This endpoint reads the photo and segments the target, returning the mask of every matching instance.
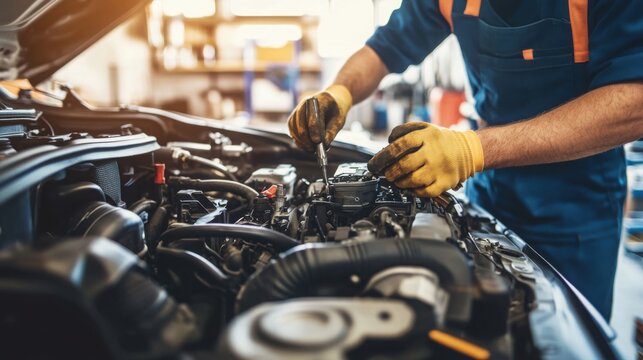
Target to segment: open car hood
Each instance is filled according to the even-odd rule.
[[[146,4],[147,0],[29,0],[25,1],[4,1],[0,13],[0,80],[12,80],[18,78],[25,78],[30,80],[32,84],[38,84],[49,77],[101,37],[128,18],[131,14]]]

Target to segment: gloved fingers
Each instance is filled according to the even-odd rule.
[[[428,186],[422,187],[417,188],[413,190],[416,196],[426,198],[434,198],[439,196],[444,192],[448,190],[448,189],[442,187],[438,182],[434,182],[434,183]]]
[[[335,98],[327,92],[323,92],[317,96],[320,103],[320,109],[324,120],[325,118],[325,133],[322,137],[325,146],[328,147],[338,133],[344,126],[346,114],[342,114]]]
[[[294,139],[297,146],[302,149],[309,152],[314,152],[314,145],[311,141],[308,132],[307,123],[302,116],[305,111],[303,105],[299,105],[291,115],[288,122],[289,131],[292,138]]]
[[[376,175],[380,175],[383,174],[385,169],[396,163],[402,158],[407,155],[417,151],[423,144],[421,137],[415,136],[405,136],[398,139],[381,150],[368,162],[368,168],[370,172]]]
[[[327,147],[331,142],[326,143],[326,136],[331,129],[336,134],[339,129],[337,129],[337,119],[339,115],[339,109],[335,100],[330,94],[323,92],[315,96],[319,104],[319,113],[321,124],[318,124],[316,119],[312,111],[312,107],[306,107],[306,119],[310,141],[314,144],[320,144],[323,140]]]
[[[296,146],[301,149],[308,152],[314,152],[314,147],[309,145],[306,143],[300,142],[298,139],[294,138],[293,139],[294,141]]]
[[[346,119],[340,116],[333,117],[335,118],[330,118],[330,120],[326,125],[326,132],[324,136],[324,143],[325,147],[329,147],[339,131],[343,128]]]
[[[434,183],[436,180],[435,176],[431,173],[428,167],[425,166],[403,177],[395,182],[396,186],[403,189],[415,189],[421,187],[426,187]]]
[[[391,143],[400,138],[414,131],[421,130],[426,128],[430,125],[428,123],[417,121],[413,121],[398,126],[394,128],[388,138],[388,142]]]
[[[426,163],[426,159],[416,153],[412,153],[401,158],[398,162],[393,164],[386,169],[385,168],[384,174],[388,181],[394,182],[399,179],[410,173],[415,171],[421,168]]]
[[[321,102],[319,102],[319,119],[316,119],[313,106],[311,102],[305,100],[303,107],[302,115],[303,115],[302,123],[304,123],[307,130],[307,134],[310,141],[313,145],[320,143],[322,140],[322,135],[324,131],[323,126],[324,117],[321,108]],[[316,122],[321,121],[321,125]]]

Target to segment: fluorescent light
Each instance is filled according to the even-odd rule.
[[[301,16],[307,13],[307,9],[308,1],[300,0],[273,0],[269,1],[265,0],[231,0],[231,11],[233,15],[238,16]]]
[[[163,0],[163,6],[162,6],[164,15],[169,17],[184,16],[188,18],[195,18],[212,16],[215,14],[216,10],[215,0]]]
[[[319,42],[319,53],[321,57],[343,58],[358,50],[371,35],[374,29],[373,12],[373,4],[371,0],[332,0],[326,13],[322,15],[318,30]]]
[[[181,15],[183,10],[183,6],[182,1],[176,0],[163,0],[163,12],[165,16],[172,17]]]
[[[260,46],[267,47],[281,47],[290,41],[296,41],[302,38],[302,32],[300,26],[289,24],[281,24],[277,25],[271,24],[249,24],[239,26],[237,34],[237,42],[243,44],[247,40],[255,40]]]
[[[154,0],[150,5],[149,9],[150,15],[151,17],[155,18],[159,18],[163,16],[163,12],[164,4],[163,0]]]
[[[192,18],[207,17],[215,15],[216,9],[215,0],[180,0],[184,4],[183,15],[188,18]]]

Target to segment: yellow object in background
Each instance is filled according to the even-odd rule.
[[[283,46],[277,47],[270,47],[258,45],[256,48],[256,54],[255,59],[260,63],[291,63],[295,61],[295,43],[292,41],[287,41]]]

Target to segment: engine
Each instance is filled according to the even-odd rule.
[[[162,148],[143,134],[126,134],[103,138],[81,133],[64,138],[13,137],[2,143],[15,151],[4,160],[3,190],[0,277],[0,327],[8,354],[44,358],[134,358],[160,358],[190,356],[197,358],[253,359],[525,358],[537,357],[547,350],[547,335],[534,344],[529,316],[547,318],[554,300],[539,268],[516,247],[514,236],[483,211],[450,192],[434,199],[419,198],[368,172],[365,163],[340,163],[327,184],[319,180],[313,166],[280,160],[257,160],[257,149],[213,132],[208,143],[169,143]],[[9,194],[7,176],[34,157],[70,154],[77,154],[38,181],[20,172],[25,191]],[[37,338],[41,346],[23,348],[24,339]],[[553,327],[549,336],[553,345],[561,334]],[[49,152],[37,152],[46,145]]]

